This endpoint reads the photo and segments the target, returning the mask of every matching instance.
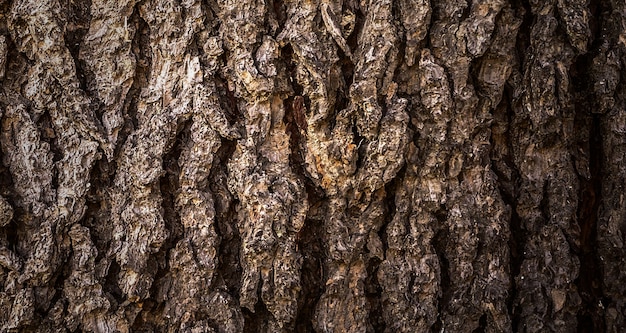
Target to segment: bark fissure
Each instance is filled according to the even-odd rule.
[[[590,123],[589,162],[590,179],[583,183],[584,188],[580,196],[581,203],[579,218],[581,233],[579,256],[581,261],[581,270],[578,285],[582,298],[583,304],[578,316],[582,324],[578,332],[597,332],[606,330],[602,318],[600,306],[603,298],[602,286],[601,282],[603,278],[597,246],[597,221],[602,200],[602,172],[601,168],[602,154],[602,135],[600,129],[600,119],[599,115],[593,115]]]
[[[603,279],[600,258],[598,252],[597,231],[598,221],[602,199],[603,173],[602,169],[603,153],[603,134],[601,128],[601,116],[593,111],[598,99],[593,92],[592,81],[593,58],[597,56],[602,42],[601,30],[602,18],[597,14],[604,11],[601,1],[592,1],[589,6],[594,18],[591,22],[590,26],[593,36],[589,52],[578,57],[572,68],[573,88],[578,97],[576,105],[576,116],[582,124],[580,130],[589,132],[575,156],[577,164],[582,164],[578,171],[581,184],[579,199],[579,209],[577,215],[580,231],[580,238],[574,247],[581,262],[581,269],[577,283],[581,294],[582,304],[578,314],[578,318],[581,324],[578,329],[579,332],[607,331],[602,318],[602,301],[603,297],[602,284]]]

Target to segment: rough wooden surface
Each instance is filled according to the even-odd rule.
[[[626,6],[623,0],[358,0],[122,0],[0,0],[0,332],[623,332],[626,328]]]

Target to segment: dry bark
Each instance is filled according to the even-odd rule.
[[[622,332],[626,327],[626,6],[623,0],[438,0],[270,0],[122,0],[0,0],[0,332]]]

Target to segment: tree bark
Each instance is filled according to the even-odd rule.
[[[626,327],[626,3],[622,0],[337,0],[71,0],[0,0],[0,331],[9,332],[622,332]]]

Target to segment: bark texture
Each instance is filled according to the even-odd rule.
[[[0,0],[0,332],[623,332],[626,328],[626,2],[620,0],[159,0]]]

